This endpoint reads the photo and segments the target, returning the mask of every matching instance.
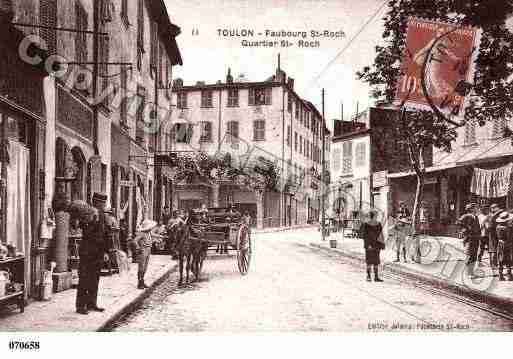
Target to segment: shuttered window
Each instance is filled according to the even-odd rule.
[[[177,94],[177,107],[180,109],[186,109],[187,107],[187,92],[180,92],[178,93]]]
[[[175,142],[180,143],[190,143],[192,138],[193,131],[192,126],[192,124],[182,123],[176,123],[173,127]]]
[[[120,109],[120,123],[125,126],[127,126],[128,121],[127,114],[127,103],[128,99],[126,98],[127,90],[127,69],[122,67],[121,69],[120,76],[121,100]]]
[[[254,141],[261,141],[265,140],[265,120],[258,120],[254,121]]]
[[[199,124],[201,124],[201,131],[200,138],[200,142],[212,142],[212,122],[208,121],[203,121]]]
[[[339,148],[333,150],[333,169],[334,171],[338,171],[340,170],[341,158],[341,152]]]
[[[201,107],[205,108],[209,108],[213,107],[213,91],[209,90],[205,90],[201,91]]]
[[[47,50],[50,55],[56,54],[57,50],[57,36],[55,28],[57,25],[57,0],[40,0],[39,5],[39,22],[41,26],[50,27],[48,28],[40,28],[40,37],[45,41],[47,46]]]
[[[249,89],[248,100],[248,104],[251,106],[271,105],[272,103],[272,88],[251,88]]]
[[[357,143],[355,147],[355,167],[362,167],[365,165],[366,157],[366,148],[365,143]]]
[[[110,55],[110,40],[108,36],[99,36],[99,60],[101,64],[99,66],[99,74],[101,77],[101,90],[104,91],[108,88],[109,84],[108,78],[109,74],[109,68],[108,64]],[[110,96],[106,96],[103,103],[108,103]]]
[[[348,174],[352,173],[352,142],[344,142],[343,144],[342,165],[342,171],[344,174]]]
[[[231,121],[227,122],[227,135],[228,140],[232,145],[232,147],[238,147],[239,137],[239,123],[236,121]]]
[[[238,107],[239,105],[239,93],[238,89],[229,89],[228,92],[228,101],[227,106],[230,107]]]
[[[83,32],[77,32],[75,35],[75,41],[76,61],[80,63],[87,62],[88,57],[87,38],[87,34]],[[88,17],[87,13],[79,1],[77,0],[75,3],[75,26],[78,31],[86,31],[88,28]]]

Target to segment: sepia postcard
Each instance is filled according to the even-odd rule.
[[[208,0],[0,0],[0,341],[0,353],[44,352],[46,334],[116,332],[144,344],[147,332],[172,340],[182,334],[234,335],[263,334],[363,334],[363,343],[376,334],[471,334],[477,332],[511,332],[513,328],[513,86],[513,0]]]

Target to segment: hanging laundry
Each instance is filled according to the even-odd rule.
[[[513,164],[508,164],[508,165],[495,169],[488,170],[486,169],[474,168],[470,189],[471,192],[481,197],[488,198],[492,198],[503,197],[507,195],[509,191]]]

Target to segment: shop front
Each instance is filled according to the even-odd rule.
[[[44,101],[43,79],[48,75],[40,68],[27,64],[20,59],[17,46],[25,36],[9,23],[1,23],[2,30],[0,37],[0,118],[0,157],[1,169],[0,212],[0,247],[9,249],[9,253],[0,253],[0,270],[17,274],[7,289],[1,288],[3,294],[7,294],[12,290],[22,290],[21,297],[37,296],[42,271],[46,261],[46,246],[39,240],[39,226],[44,216],[44,165],[46,109]],[[44,56],[42,51],[34,47],[32,50],[40,52]]]

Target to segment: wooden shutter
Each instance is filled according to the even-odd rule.
[[[265,92],[265,105],[271,105],[272,103],[272,88],[266,88],[264,92]]]
[[[255,105],[255,89],[251,89],[250,87],[248,94],[249,98],[248,99],[248,103],[250,106]]]

